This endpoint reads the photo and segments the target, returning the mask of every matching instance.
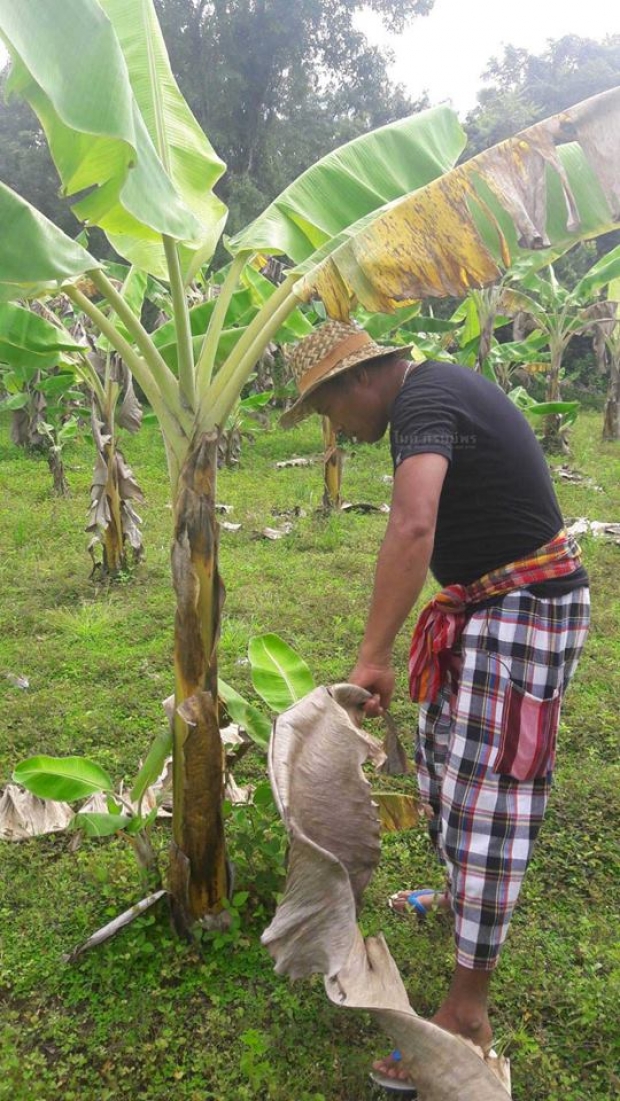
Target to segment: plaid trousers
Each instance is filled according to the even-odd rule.
[[[448,874],[448,888],[454,914],[457,962],[468,969],[492,970],[496,965],[544,815],[551,786],[560,705],[583,648],[589,624],[589,588],[581,588],[560,597],[541,599],[523,588],[473,612],[464,629],[458,653],[452,654],[437,702],[420,706],[416,758],[421,799],[431,807],[430,834]]]

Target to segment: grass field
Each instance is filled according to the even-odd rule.
[[[231,855],[237,866],[237,890],[248,893],[237,934],[199,952],[173,940],[163,906],[72,966],[61,962],[62,954],[144,893],[131,853],[123,840],[85,841],[75,852],[64,834],[0,848],[0,1101],[247,1101],[359,1101],[370,1097],[367,1068],[387,1044],[364,1015],[338,1011],[327,1002],[320,979],[293,985],[275,976],[258,936],[268,922],[281,872],[267,850],[280,850],[278,827],[267,821],[268,839],[248,819],[231,826]],[[5,420],[0,424],[0,619],[0,785],[9,779],[16,762],[33,752],[89,754],[119,780],[131,780],[151,739],[164,725],[161,701],[171,690],[172,600],[168,553],[171,520],[162,445],[154,427],[125,442],[125,453],[147,497],[143,509],[146,559],[133,575],[108,589],[91,581],[84,531],[92,459],[88,441],[73,445],[66,458],[71,497],[53,499],[46,462],[13,449]],[[499,1045],[512,1058],[515,1101],[609,1101],[620,1096],[620,947],[618,934],[620,906],[618,711],[620,692],[620,547],[585,538],[581,541],[592,580],[593,624],[589,645],[563,712],[557,770],[551,806],[494,983],[492,1013]],[[311,423],[287,435],[273,430],[244,445],[241,468],[221,473],[218,496],[242,529],[221,534],[221,566],[227,588],[220,674],[241,692],[252,694],[246,652],[250,635],[274,630],[297,648],[321,683],[347,678],[361,636],[377,551],[386,521],[382,514],[317,516],[322,490],[320,466],[276,470],[276,460],[320,453],[319,425]],[[384,931],[418,1013],[431,1015],[442,997],[453,965],[450,930],[440,919],[414,926],[390,916],[383,901],[396,888],[441,883],[422,828],[385,837],[381,866],[368,891],[362,921],[364,932]],[[565,516],[620,521],[620,445],[600,444],[601,414],[586,413],[576,423],[570,464],[597,483],[557,484]],[[389,500],[387,447],[355,448],[345,466],[346,499],[379,504]],[[401,673],[393,712],[403,734],[415,725],[404,676],[407,639],[403,633],[397,655]],[[272,512],[299,507],[307,513],[279,543],[255,537],[264,526],[282,523]],[[254,779],[264,774],[264,760],[253,750],[245,769]],[[29,689],[16,688],[6,673],[28,676]],[[164,853],[169,827],[156,828],[156,844]]]

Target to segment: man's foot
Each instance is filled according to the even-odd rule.
[[[450,1006],[449,1002],[445,1002],[431,1019],[431,1022],[448,1031],[471,1041],[483,1051],[485,1055],[491,1050],[493,1042],[493,1031],[487,1013],[476,1009],[469,1010],[465,1007],[461,1009]]]
[[[446,891],[436,891],[432,889],[425,889],[421,890],[405,890],[396,892],[388,900],[388,904],[391,910],[400,915],[413,915],[423,919],[430,911],[449,912],[451,908],[449,897]]]
[[[381,1059],[375,1061],[372,1065],[374,1071],[390,1079],[401,1082],[410,1082],[409,1074],[403,1067],[399,1052],[395,1051],[389,1055]]]

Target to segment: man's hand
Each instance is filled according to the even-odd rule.
[[[390,664],[371,664],[360,659],[348,679],[350,683],[357,685],[373,693],[372,697],[365,705],[364,709],[367,717],[378,717],[388,708],[393,694],[395,682],[395,674]]]

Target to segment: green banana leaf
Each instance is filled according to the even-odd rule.
[[[226,243],[232,255],[253,251],[286,255],[298,265],[345,228],[392,200],[425,185],[448,170],[455,164],[465,145],[465,135],[454,112],[445,107],[438,107],[395,122],[355,139],[323,158],[299,177],[251,224]]]
[[[421,298],[450,295],[461,297],[471,288],[492,284],[523,254],[541,249],[541,263],[547,250],[565,249],[579,240],[605,233],[620,223],[620,197],[616,186],[620,168],[620,87],[589,99],[486,151],[408,195],[357,221],[297,266],[296,293],[306,302],[318,293],[331,316],[347,318],[354,300],[374,312],[388,312]],[[569,144],[558,144],[566,134]]]
[[[264,749],[268,747],[271,731],[271,721],[261,713],[257,707],[247,701],[234,689],[224,681],[218,678],[218,693],[225,706],[227,712],[231,720],[242,726],[254,743]]]
[[[113,786],[109,775],[98,765],[89,759],[75,756],[63,757],[54,757],[43,755],[38,755],[21,762],[14,771],[13,780],[42,798],[69,802],[87,797],[98,792],[113,792]]]
[[[89,192],[73,205],[77,218],[102,227],[117,250],[137,266],[165,278],[167,271],[160,237],[164,234],[191,247],[184,255],[187,270],[210,255],[223,226],[225,210],[209,189],[224,169],[189,111],[174,82],[151,0],[86,0],[66,0],[53,6],[46,0],[15,4],[13,0],[0,0],[0,34],[13,58],[8,90],[24,96],[40,118],[66,195]]]
[[[576,294],[580,297],[589,298],[605,287],[611,284],[620,277],[620,245],[604,256],[592,266],[579,282],[575,290]]]
[[[0,302],[0,362],[15,367],[29,367],[45,369],[55,366],[58,362],[60,351],[83,351],[87,350],[63,328],[59,328],[33,312],[16,304]]]
[[[56,290],[61,281],[74,279],[88,271],[100,267],[100,263],[80,245],[65,234],[42,214],[8,187],[0,182],[0,300],[19,298],[27,294]]]
[[[224,228],[227,217],[227,207],[213,194],[213,188],[225,171],[225,164],[217,155],[180,92],[170,66],[168,54],[152,0],[99,0],[114,27],[126,61],[136,101],[158,155],[178,194],[200,222],[201,232],[196,248],[180,248],[182,268],[186,282],[190,282],[199,269],[210,260]],[[124,240],[111,241],[123,255],[127,255],[127,246],[123,253],[119,247]],[[141,267],[157,275],[152,266],[142,263]],[[166,267],[160,263],[160,274],[166,275]]]
[[[266,634],[251,638],[247,651],[251,667],[253,685],[258,695],[278,714],[299,700],[315,687],[314,679],[307,665],[291,647],[275,634]]]

